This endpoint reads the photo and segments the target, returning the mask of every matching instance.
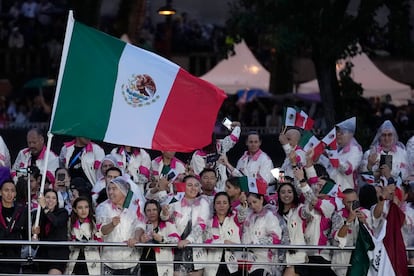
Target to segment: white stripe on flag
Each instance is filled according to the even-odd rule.
[[[104,141],[120,144],[128,145],[129,137],[139,137],[143,148],[151,148],[155,129],[175,79],[170,76],[176,76],[179,69],[177,65],[165,61],[153,56],[144,50],[127,44],[119,62],[118,77],[116,82],[112,109],[107,131],[105,137]],[[134,107],[128,104],[125,100],[122,91],[122,85],[128,84],[128,80],[134,75],[147,74],[153,78],[156,86],[156,96],[160,96],[152,104],[139,107]],[[140,118],[136,117],[136,109],[140,108]],[[138,52],[142,52],[142,56],[137,56]],[[122,125],[118,122],[124,122]],[[185,103],[182,107],[185,108]]]

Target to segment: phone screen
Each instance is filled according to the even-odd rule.
[[[231,127],[232,121],[226,117],[226,118],[223,119],[222,123],[227,129],[231,130]]]
[[[279,174],[280,170],[279,168],[275,168],[270,171],[272,175],[275,179],[279,179]]]
[[[172,172],[169,172],[167,176],[167,180],[169,181],[175,178],[176,174],[174,171],[170,171]]]
[[[384,155],[384,154],[380,156],[380,166],[384,165],[384,164],[388,166],[391,170],[392,168],[392,157],[394,156],[390,155]]]
[[[57,176],[57,180],[60,181],[64,181],[66,176],[64,173],[58,173]]]

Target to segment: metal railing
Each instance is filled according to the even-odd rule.
[[[319,250],[350,251],[355,249],[354,245],[342,248],[334,246],[290,245],[281,245],[237,244],[188,244],[187,247],[192,248],[217,249],[224,249],[232,251],[247,252],[252,249],[290,250]],[[14,240],[0,240],[0,247],[10,245],[48,246],[58,246],[91,247],[127,247],[127,244],[122,242],[83,242],[61,241],[36,241]],[[120,260],[113,256],[115,259],[108,260],[104,259],[73,260],[69,259],[65,260],[39,259],[34,256],[29,256],[28,258],[8,259],[0,259],[0,263],[9,262],[19,262],[23,263],[40,262],[64,262],[71,263],[75,262],[84,263],[100,263],[102,272],[104,262],[105,263],[113,263],[154,264],[154,261],[126,260]],[[178,244],[164,244],[138,243],[134,245],[139,248],[154,248],[176,248]],[[347,267],[351,264],[345,264],[331,263],[327,264],[305,263],[295,264],[295,266],[342,267]],[[267,262],[259,262],[255,261],[254,265],[281,266],[286,266],[288,263],[275,261],[271,263]],[[158,264],[189,263],[185,261],[155,261]],[[217,262],[199,261],[198,264],[211,265],[224,264],[228,262]],[[405,251],[414,251],[414,247],[407,247]],[[414,265],[408,265],[409,268],[414,268]],[[235,262],[233,264],[239,264],[241,263]]]

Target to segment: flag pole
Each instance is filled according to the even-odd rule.
[[[43,169],[41,182],[40,191],[40,196],[43,196],[44,189],[45,187],[46,177],[48,166],[49,157],[50,153],[51,144],[53,136],[54,135],[50,132],[48,132],[47,137],[47,143],[45,155],[45,160],[44,158],[45,165]],[[34,227],[40,226],[39,225],[40,215],[41,207],[39,203],[38,205],[36,215],[36,217]]]

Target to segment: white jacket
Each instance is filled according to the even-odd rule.
[[[71,234],[72,238],[70,239],[73,241],[82,241],[83,237],[87,238],[88,242],[96,242],[101,241],[101,233],[96,231],[95,225],[93,226],[93,230],[91,233],[90,222],[85,222],[81,224],[77,221],[72,227]],[[92,262],[88,262],[87,265],[89,275],[101,275],[101,265],[99,262],[100,258],[100,254],[98,244],[96,246],[85,246],[84,249],[85,256],[85,260],[95,260]],[[69,260],[77,260],[79,255],[80,249],[78,246],[71,246]],[[72,274],[73,270],[75,266],[76,262],[69,262],[65,274]]]
[[[283,217],[286,221],[286,226],[287,226],[290,245],[306,245],[304,230],[306,223],[305,218],[306,220],[308,215],[305,207],[302,203],[298,206],[290,209],[288,213]],[[286,252],[286,262],[288,265],[292,264],[296,264],[303,263],[307,262],[307,253],[303,250],[298,250],[294,253]]]
[[[238,142],[241,131],[240,127],[236,126],[231,133],[231,134],[222,139],[217,140],[216,149],[218,154],[225,154]],[[191,167],[194,171],[196,175],[199,175],[206,166],[206,159],[207,153],[202,150],[196,150],[192,156],[190,164]],[[216,162],[214,168],[215,168],[218,179],[216,186],[217,191],[224,191],[225,185],[227,178],[227,171],[225,166]]]
[[[129,207],[122,210],[118,209],[110,200],[106,200],[97,206],[96,211],[96,221],[98,230],[101,230],[101,227],[112,222],[112,218],[116,216],[120,216],[120,223],[114,227],[114,229],[108,234],[103,236],[103,240],[106,242],[124,242],[134,237],[135,231],[139,229],[145,230],[144,217],[142,213],[142,209],[139,202],[135,201],[132,201]],[[101,258],[103,260],[120,260],[120,263],[104,263],[108,266],[114,269],[126,269],[135,266],[133,263],[122,263],[123,260],[131,261],[135,261],[139,260],[140,254],[137,248],[123,247],[102,247]]]
[[[154,248],[155,254],[155,259],[157,262],[157,269],[158,275],[165,276],[173,275],[174,271],[173,262],[174,258],[173,253],[173,248],[165,248],[159,247],[161,248]],[[164,243],[179,243],[180,237],[177,232],[177,229],[174,223],[162,221],[160,221],[158,234],[164,237]],[[165,264],[159,264],[158,261],[169,262]]]
[[[155,176],[159,176],[161,173],[164,165],[163,162],[162,156],[157,156],[151,163],[151,174]],[[185,164],[181,161],[175,157],[173,157],[170,164],[171,169],[174,169],[177,173],[178,174],[184,174],[185,172]]]
[[[0,165],[1,167],[5,167],[10,168],[11,166],[11,160],[9,151],[6,144],[5,143],[2,137],[0,135]]]
[[[131,176],[133,181],[137,184],[140,189],[142,194],[144,194],[144,185],[149,181],[150,177],[151,159],[149,154],[143,149],[136,149],[130,156],[129,162],[127,162],[127,158],[125,148],[123,146],[112,149],[111,153],[117,160],[119,166],[123,171]]]
[[[243,224],[242,243],[245,244],[257,244],[266,245],[280,244],[282,237],[282,229],[280,225],[279,218],[266,206],[258,213],[251,212],[247,217]],[[261,262],[272,263],[277,257],[277,251],[266,249],[251,249],[246,259],[253,264],[247,268],[250,273],[258,269],[263,269],[270,274],[272,270],[272,265],[254,264],[257,262]]]
[[[161,219],[166,220],[171,219],[175,223],[179,235],[182,235],[190,219],[192,223],[192,229],[189,235],[185,239],[193,243],[203,243],[203,233],[206,229],[207,224],[210,216],[210,207],[206,198],[202,196],[195,198],[191,204],[185,197],[180,200],[169,205],[169,216],[165,217],[161,212]],[[207,253],[205,249],[201,248],[193,248],[193,252],[194,270],[204,269],[205,265],[198,262],[207,262]]]
[[[398,146],[394,146],[391,151],[388,152],[389,155],[392,155],[392,166],[391,173],[395,180],[401,171],[402,179],[406,179],[408,175],[408,161],[407,154],[406,150]],[[368,171],[367,166],[368,162],[368,158],[370,154],[371,150],[367,150],[364,154],[360,167],[360,172],[364,172]],[[379,145],[376,149],[377,155],[377,159],[375,164],[373,165],[372,170],[373,172],[378,170],[379,167],[380,155],[386,154]]]
[[[21,150],[18,154],[14,164],[11,171],[11,175],[17,182],[17,179],[21,174],[16,171],[19,169],[23,169],[29,167],[31,162],[31,153],[29,147]],[[56,170],[59,166],[59,161],[57,155],[52,151],[50,151],[47,167],[46,177],[53,183],[55,179],[54,174]],[[43,175],[45,166],[46,166],[44,158],[45,158],[46,147],[44,146],[38,157],[36,161],[36,165],[39,169],[41,174]]]
[[[296,163],[297,165],[302,167],[305,165],[306,161],[306,153],[299,146],[295,146],[295,148],[294,148],[289,144],[284,144],[286,145],[282,145],[282,147],[284,151],[286,156],[281,168],[284,172],[285,176],[290,176],[288,177],[294,178],[295,177],[293,171],[291,160],[289,158],[289,154],[294,150],[296,154]]]
[[[268,184],[275,180],[274,179],[270,171],[273,169],[273,162],[267,154],[261,150],[260,150],[253,155],[254,156],[249,156],[247,150],[242,157],[238,160],[236,168],[233,172],[233,176],[241,176],[241,174],[250,177],[257,178],[261,177]]]
[[[228,240],[234,243],[240,244],[241,242],[240,233],[241,235],[241,226],[237,219],[237,215],[235,212],[233,215],[227,216],[221,226],[216,215],[209,221],[207,229],[207,239],[204,243],[211,243],[224,244],[224,240]],[[219,265],[222,256],[223,248],[218,249],[208,249],[208,260],[210,264],[206,265],[204,275],[209,276],[215,276],[217,272]],[[234,253],[234,251],[229,250],[225,250],[225,262],[227,263],[227,267],[230,273],[234,273],[238,270],[237,257]]]
[[[101,161],[105,158],[105,153],[103,149],[98,145],[94,143],[90,142],[85,147],[80,157],[82,168],[92,186],[97,182],[96,175],[97,170],[100,166]],[[75,140],[65,143],[61,150],[59,157],[59,162],[60,160],[61,165],[68,169],[69,165],[69,161],[75,149]]]

